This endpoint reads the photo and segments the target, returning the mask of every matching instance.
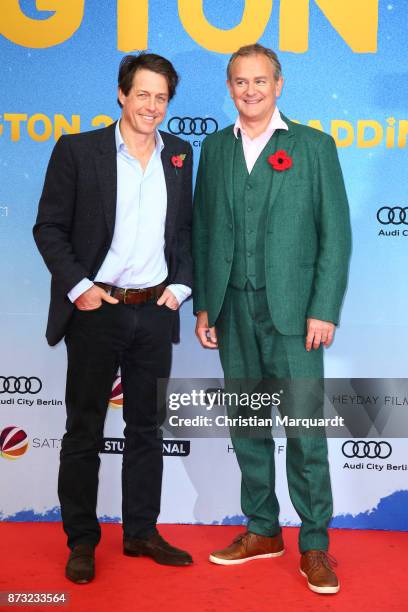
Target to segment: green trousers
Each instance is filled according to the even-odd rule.
[[[323,379],[323,357],[322,346],[317,350],[305,351],[305,336],[284,336],[273,327],[267,303],[265,290],[240,290],[228,287],[222,310],[216,324],[220,356],[226,382],[232,379]],[[332,499],[325,433],[318,436],[287,437],[286,460],[288,487],[291,500],[301,520],[298,549],[302,552],[312,549],[328,550],[327,526],[332,514]],[[248,518],[248,530],[257,534],[271,536],[279,532],[279,505],[275,492],[275,475],[274,442],[271,433],[261,438],[242,437],[231,429],[231,438],[242,475],[241,490],[242,511]],[[310,401],[307,406],[294,406],[290,411],[298,416],[311,416]],[[321,404],[312,408],[313,416],[323,408]]]

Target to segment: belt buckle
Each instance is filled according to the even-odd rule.
[[[124,288],[123,299],[123,303],[126,304],[127,304],[126,298],[127,294],[128,288]]]

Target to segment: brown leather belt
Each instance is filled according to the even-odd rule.
[[[151,287],[139,289],[134,289],[122,288],[99,282],[95,282],[95,284],[103,289],[114,298],[118,299],[120,303],[129,304],[142,304],[159,298],[163,292],[166,286],[164,283]]]

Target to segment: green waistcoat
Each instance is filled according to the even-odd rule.
[[[257,160],[250,174],[247,169],[241,137],[234,146],[233,197],[233,209],[235,229],[235,239],[233,261],[229,284],[240,289],[244,289],[248,282],[255,290],[266,286],[264,258],[265,246],[265,233],[270,192],[273,175],[273,171],[267,160],[270,148],[268,143]]]

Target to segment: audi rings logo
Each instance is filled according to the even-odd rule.
[[[398,206],[392,207],[384,206],[377,211],[377,220],[383,225],[408,225],[408,207],[402,207]]]
[[[22,376],[18,377],[14,376],[5,377],[0,375],[0,394],[8,393],[11,394],[36,394],[40,392],[42,388],[42,384],[41,380],[37,377],[26,377]]]
[[[357,441],[349,440],[342,444],[342,454],[348,458],[355,458],[386,459],[391,455],[392,451],[391,445],[385,441],[378,442],[374,441],[367,441],[361,440]]]
[[[194,136],[208,135],[214,133],[218,130],[218,123],[214,118],[186,117],[172,117],[168,123],[168,128],[171,133],[175,135],[183,135],[187,136],[196,135]]]

